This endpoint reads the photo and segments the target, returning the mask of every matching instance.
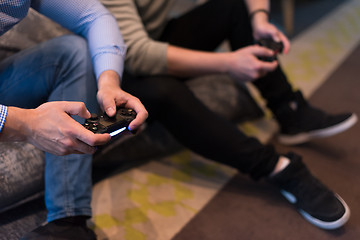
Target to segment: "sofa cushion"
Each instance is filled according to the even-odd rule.
[[[42,195],[44,187],[44,153],[30,144],[25,143],[13,142],[8,143],[6,142],[1,142],[0,145],[0,212],[4,211],[10,208]]]

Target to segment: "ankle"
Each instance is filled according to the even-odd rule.
[[[275,175],[283,170],[289,165],[290,161],[290,159],[284,156],[280,156],[278,161],[273,170],[270,174],[270,178],[271,177]]]
[[[56,223],[67,223],[79,225],[86,225],[86,222],[89,218],[89,216],[85,216],[81,215],[82,216],[71,216],[63,218],[57,219],[51,222],[58,224]]]

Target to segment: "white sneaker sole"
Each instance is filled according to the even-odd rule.
[[[336,229],[341,227],[349,220],[350,216],[350,210],[348,206],[345,202],[339,195],[335,193],[335,195],[337,198],[343,205],[345,209],[344,215],[342,217],[335,221],[330,222],[326,222],[313,217],[303,210],[302,209],[298,209],[299,213],[309,222],[318,227],[323,229],[330,230]],[[290,193],[286,191],[282,190],[281,192],[284,197],[291,203],[294,204],[296,201],[296,197],[294,196]]]
[[[294,145],[304,143],[312,139],[321,138],[330,136],[335,135],[344,131],[348,129],[354,125],[358,120],[358,119],[357,115],[353,113],[348,119],[334,126],[318,130],[311,131],[307,133],[302,133],[294,135],[292,135],[280,134],[278,137],[278,141],[283,144],[286,145]]]

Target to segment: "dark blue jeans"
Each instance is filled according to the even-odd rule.
[[[86,41],[82,38],[74,35],[67,35],[48,41],[37,46],[20,52],[0,62],[0,103],[9,106],[15,106],[23,108],[35,108],[46,101],[83,101],[90,112],[98,112],[99,107],[96,98],[97,86]],[[92,190],[91,174],[92,156],[75,154],[66,156],[57,156],[46,153],[45,158],[46,162],[45,173],[45,199],[48,212],[48,221],[68,216],[79,215],[86,215],[91,216],[91,209],[90,205]],[[83,121],[79,117],[76,121]]]

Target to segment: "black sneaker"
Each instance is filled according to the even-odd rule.
[[[320,228],[327,229],[335,229],[344,225],[348,220],[350,216],[350,209],[342,198],[337,194],[332,192],[310,173],[310,172],[302,162],[300,156],[291,153],[286,156],[290,159],[289,165],[279,173],[269,178],[269,182],[280,188],[283,196],[298,209],[299,213],[309,222]]]
[[[65,218],[53,221],[46,224],[37,228],[31,232],[19,239],[21,240],[80,240],[96,240],[97,238],[94,232],[86,226],[86,217],[82,218],[83,217],[68,217],[70,218]]]
[[[280,125],[280,133],[278,136],[278,141],[283,144],[290,145],[300,144],[315,138],[328,137],[342,132],[353,126],[357,121],[357,115],[353,113],[348,113],[333,115],[328,114],[309,105],[307,101],[306,102],[302,95],[299,91],[295,93],[296,97],[294,100],[279,107],[274,113]]]

